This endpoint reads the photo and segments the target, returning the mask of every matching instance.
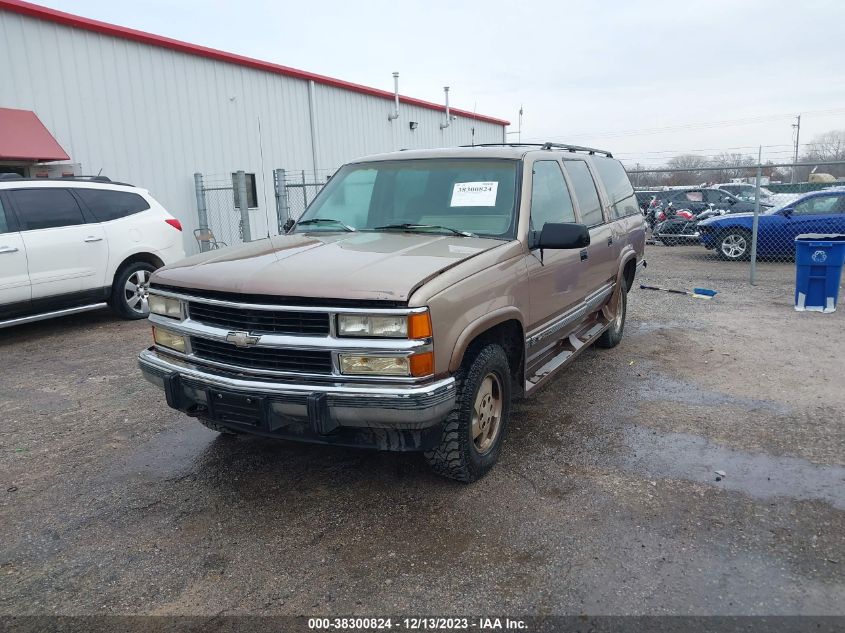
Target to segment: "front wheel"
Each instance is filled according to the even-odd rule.
[[[440,443],[433,450],[425,452],[425,458],[435,472],[445,477],[468,483],[481,478],[496,463],[509,420],[511,405],[512,389],[509,362],[504,350],[499,344],[488,344],[482,348],[471,358],[466,360],[457,376],[457,396],[455,405],[444,423]]]
[[[751,237],[749,233],[740,229],[731,229],[724,233],[720,236],[716,250],[721,258],[730,261],[737,261],[749,258],[751,243]]]

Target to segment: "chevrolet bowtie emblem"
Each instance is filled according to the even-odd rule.
[[[240,331],[236,331],[234,332],[229,332],[226,337],[226,341],[233,344],[238,347],[247,347],[256,345],[260,341],[260,336],[251,336],[248,332]]]

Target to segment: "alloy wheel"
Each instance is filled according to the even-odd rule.
[[[478,453],[485,454],[494,446],[500,431],[503,405],[503,392],[500,379],[496,373],[489,373],[482,381],[477,393],[473,407],[471,427],[473,442]]]
[[[747,249],[747,239],[742,235],[736,233],[732,233],[723,238],[720,246],[722,253],[728,258],[733,259],[737,259],[743,256]]]
[[[129,309],[138,314],[143,315],[149,314],[148,293],[149,295],[149,272],[145,270],[138,270],[128,277],[125,285],[124,298]]]

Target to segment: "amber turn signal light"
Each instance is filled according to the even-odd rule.
[[[410,372],[412,377],[421,377],[430,375],[434,373],[434,356],[433,352],[426,352],[410,356]]]
[[[427,310],[426,312],[411,314],[408,318],[408,338],[413,339],[428,338],[432,336],[432,329],[430,317],[430,314]]]

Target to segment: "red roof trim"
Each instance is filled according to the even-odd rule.
[[[0,108],[0,160],[16,160],[30,162],[37,162],[63,160],[70,159],[67,154],[33,111],[5,108]]]
[[[73,27],[189,54],[243,66],[294,78],[318,83],[381,98],[393,100],[394,96],[392,92],[377,89],[239,55],[133,29],[99,21],[45,7],[20,0],[0,0],[0,9]],[[454,108],[450,108],[450,112],[463,117],[501,125],[510,125],[509,121]],[[445,106],[414,98],[400,95],[400,102],[407,104],[444,112]]]

